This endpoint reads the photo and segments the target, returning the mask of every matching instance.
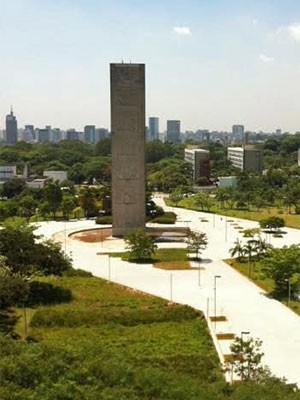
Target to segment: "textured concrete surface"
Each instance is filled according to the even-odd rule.
[[[113,219],[113,236],[123,235],[129,229],[141,227],[145,226],[145,64],[110,64],[111,90],[111,121],[112,143],[112,197]]]

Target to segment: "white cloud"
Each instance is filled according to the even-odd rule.
[[[294,40],[298,42],[300,42],[300,23],[295,23],[293,24],[292,24],[287,27],[287,31],[290,37]]]
[[[266,55],[265,54],[261,54],[260,53],[259,58],[263,63],[270,63],[274,62],[274,58]]]
[[[254,26],[258,24],[258,21],[255,17],[253,20],[252,18],[252,23]]]
[[[192,34],[190,28],[185,26],[179,26],[181,27],[177,26],[179,27],[173,27],[173,33],[174,31],[177,35],[182,36],[190,36]]]

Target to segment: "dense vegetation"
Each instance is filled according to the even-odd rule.
[[[92,400],[97,399],[148,400],[153,399],[196,400],[200,399],[213,400],[280,399],[296,400],[300,398],[300,394],[295,388],[273,378],[267,378],[261,383],[249,382],[230,386],[225,383],[212,342],[201,314],[186,306],[170,305],[165,301],[151,296],[141,294],[95,278],[51,278],[51,283],[72,292],[73,301],[52,306],[41,306],[36,309],[31,321],[31,326],[27,341],[15,341],[0,334],[0,400]]]
[[[273,213],[300,213],[300,169],[297,165],[297,151],[300,146],[300,134],[266,139],[266,143],[256,144],[264,150],[264,166],[267,172],[261,176],[251,173],[242,173],[230,165],[226,158],[226,148],[218,143],[201,143],[202,147],[211,151],[211,182],[219,176],[238,175],[238,186],[234,188],[215,189],[209,192],[199,193],[195,200],[184,199],[185,194],[193,192],[191,165],[184,161],[184,144],[163,143],[156,141],[146,143],[147,179],[147,187],[149,191],[157,190],[171,193],[174,204],[207,211],[236,212],[241,216],[247,212],[247,217],[261,219],[254,214],[264,210]],[[44,189],[28,189],[22,179],[15,179],[4,184],[1,189],[0,220],[16,215],[32,218],[65,218],[83,216],[87,217],[111,214],[111,142],[109,137],[92,146],[78,141],[63,141],[58,143],[32,144],[20,142],[13,146],[0,147],[0,164],[16,164],[20,175],[26,163],[28,163],[30,173],[34,176],[41,177],[44,170],[64,170],[68,172],[68,180],[59,185],[55,182],[49,183]],[[150,201],[149,194],[147,200],[147,217],[152,218],[160,214]],[[90,187],[90,183],[96,186]]]

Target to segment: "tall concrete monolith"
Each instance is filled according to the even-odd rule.
[[[112,203],[113,223],[112,236],[123,236],[129,229],[141,228],[145,227],[145,64],[110,64],[111,94],[111,122],[112,144]]]

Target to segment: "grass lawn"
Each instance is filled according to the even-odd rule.
[[[234,400],[249,399],[280,400],[284,399],[299,400],[299,392],[293,387],[272,379],[261,384],[248,382],[230,385],[225,383],[222,371],[203,314],[185,305],[171,304],[164,300],[93,277],[66,277],[43,279],[72,291],[72,300],[67,303],[37,307],[31,315],[28,340],[15,340],[0,334],[0,400],[166,400]],[[24,321],[20,320],[20,326],[24,326]]]
[[[226,259],[228,260],[223,260],[235,269],[244,275],[249,279],[268,293],[272,294],[275,287],[274,282],[272,279],[265,276],[261,269],[261,265],[259,261],[253,261],[250,266],[247,262],[241,262],[236,259]],[[282,303],[286,305],[298,314],[300,315],[300,302],[294,301],[292,300],[288,303],[288,297],[284,297],[279,299]]]
[[[201,313],[187,306],[170,305],[167,301],[110,283],[97,278],[81,278],[76,277],[56,279],[59,285],[73,292],[72,302],[49,306],[38,307],[31,319],[28,341],[13,341],[0,335],[0,400],[32,399],[37,400],[85,400],[108,399],[112,400],[189,399],[223,399],[222,392],[226,387],[216,353],[204,319]],[[20,326],[25,323],[21,319]]]
[[[140,262],[148,262],[156,268],[164,269],[169,270],[182,270],[191,269],[187,251],[186,249],[174,248],[170,249],[157,249],[153,258],[149,260],[144,260]],[[130,256],[129,252],[120,252],[118,253],[110,253],[110,257],[121,257],[125,261],[129,261],[129,256]]]
[[[289,214],[280,210],[276,208],[262,209],[260,211],[254,210],[223,209],[220,208],[219,204],[213,208],[209,211],[211,212],[232,217],[257,221],[259,221],[262,219],[268,218],[271,216],[277,216],[283,218],[285,221],[285,225],[288,227],[300,229],[300,215],[293,214]],[[179,202],[178,206],[183,208],[190,209],[198,211],[203,211],[194,206],[193,197],[189,198],[185,198]],[[166,204],[170,206],[176,206],[169,199],[165,199]]]

